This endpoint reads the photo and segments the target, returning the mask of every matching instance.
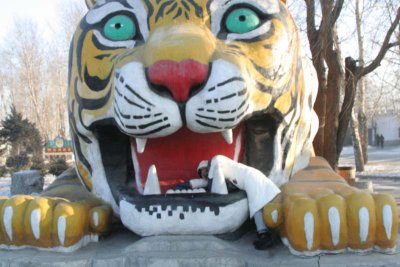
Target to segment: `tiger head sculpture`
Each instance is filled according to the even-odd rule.
[[[95,194],[112,205],[115,214],[119,215],[126,226],[140,235],[167,234],[214,234],[232,231],[241,226],[248,216],[247,195],[239,190],[224,195],[189,191],[184,193],[175,191],[175,186],[197,176],[197,167],[200,161],[210,159],[216,155],[223,155],[259,170],[278,185],[286,183],[294,172],[305,167],[313,152],[312,141],[316,131],[317,119],[312,107],[317,89],[306,84],[298,34],[293,20],[284,1],[276,0],[165,0],[100,0],[90,2],[91,8],[80,24],[73,39],[70,57],[69,88],[68,97],[69,117],[73,139],[77,171],[84,185]]]

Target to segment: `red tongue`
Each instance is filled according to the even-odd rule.
[[[143,188],[145,184],[149,167],[154,164],[156,167],[161,189],[164,191],[171,188],[174,188],[176,184],[184,182],[197,177],[197,168],[199,163],[203,160],[210,160],[216,155],[224,155],[234,160],[235,153],[236,141],[243,128],[238,126],[233,132],[233,138],[234,142],[230,145],[226,143],[221,133],[198,134],[191,131],[186,128],[180,130],[174,134],[163,138],[149,139],[143,154],[137,153],[137,149],[135,139],[131,139],[134,148],[140,170],[135,170],[136,175],[139,174],[141,183]],[[243,149],[239,151],[239,161],[241,160]]]

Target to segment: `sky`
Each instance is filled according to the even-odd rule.
[[[35,21],[39,24],[40,29],[44,31],[44,34],[49,34],[46,31],[46,25],[52,25],[53,28],[55,23],[53,22],[57,20],[56,16],[60,7],[60,3],[64,1],[76,2],[85,1],[83,0],[17,0],[7,1],[7,4],[3,4],[0,9],[0,42],[4,41],[8,37],[5,35],[9,34],[12,29],[12,26],[15,19],[24,18],[29,18]],[[0,2],[6,2],[6,0],[0,0]]]
[[[57,31],[57,14],[59,14],[62,9],[61,5],[69,2],[74,3],[82,4],[85,0],[13,0],[9,1],[5,0],[0,0],[0,2],[7,2],[7,4],[3,4],[0,9],[0,44],[7,40],[7,34],[12,34],[12,28],[15,20],[22,18],[29,18],[36,22],[44,37],[47,40],[51,39],[51,34]],[[342,20],[346,20],[345,24],[342,21],[341,25],[347,25],[352,26],[340,36],[345,39],[353,38],[352,42],[346,41],[342,44],[343,58],[350,55],[356,58],[358,55],[357,44],[354,38],[355,37],[354,26],[355,23],[352,17],[343,16]],[[373,58],[377,52],[377,48],[367,47],[367,62]],[[379,43],[384,38],[380,36],[373,42],[368,43]],[[372,14],[372,20],[378,19]],[[307,44],[307,40],[302,40],[304,44]],[[306,38],[305,33],[302,38]],[[382,71],[382,67],[377,71]],[[339,29],[340,31],[344,29]]]

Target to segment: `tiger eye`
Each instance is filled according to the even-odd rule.
[[[231,11],[226,18],[225,25],[227,29],[230,33],[236,33],[241,34],[249,32],[255,29],[259,26],[261,22],[259,17],[256,12],[255,13],[252,9],[246,8],[238,8]]]
[[[109,19],[104,26],[104,33],[107,38],[114,41],[124,41],[132,39],[136,34],[136,28],[135,24],[133,20],[127,16],[123,15],[118,15]]]

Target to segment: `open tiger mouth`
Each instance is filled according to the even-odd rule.
[[[95,125],[93,130],[99,142],[103,164],[109,185],[114,198],[119,205],[122,222],[135,233],[144,236],[162,234],[215,234],[231,232],[239,228],[248,217],[249,212],[246,192],[239,190],[234,190],[226,194],[217,194],[208,192],[204,189],[192,190],[177,190],[176,185],[198,178],[197,169],[199,162],[203,160],[210,160],[217,155],[223,155],[237,162],[246,162],[248,166],[250,161],[254,161],[257,153],[257,146],[264,145],[262,156],[267,150],[268,158],[262,159],[268,162],[269,170],[273,167],[273,140],[276,129],[276,123],[271,125],[272,118],[264,115],[261,124],[259,119],[250,119],[234,129],[231,134],[213,133],[201,134],[195,133],[186,128],[181,129],[175,133],[166,137],[146,140],[138,140],[121,133],[113,123],[105,122]],[[261,134],[263,138],[256,137]]]

